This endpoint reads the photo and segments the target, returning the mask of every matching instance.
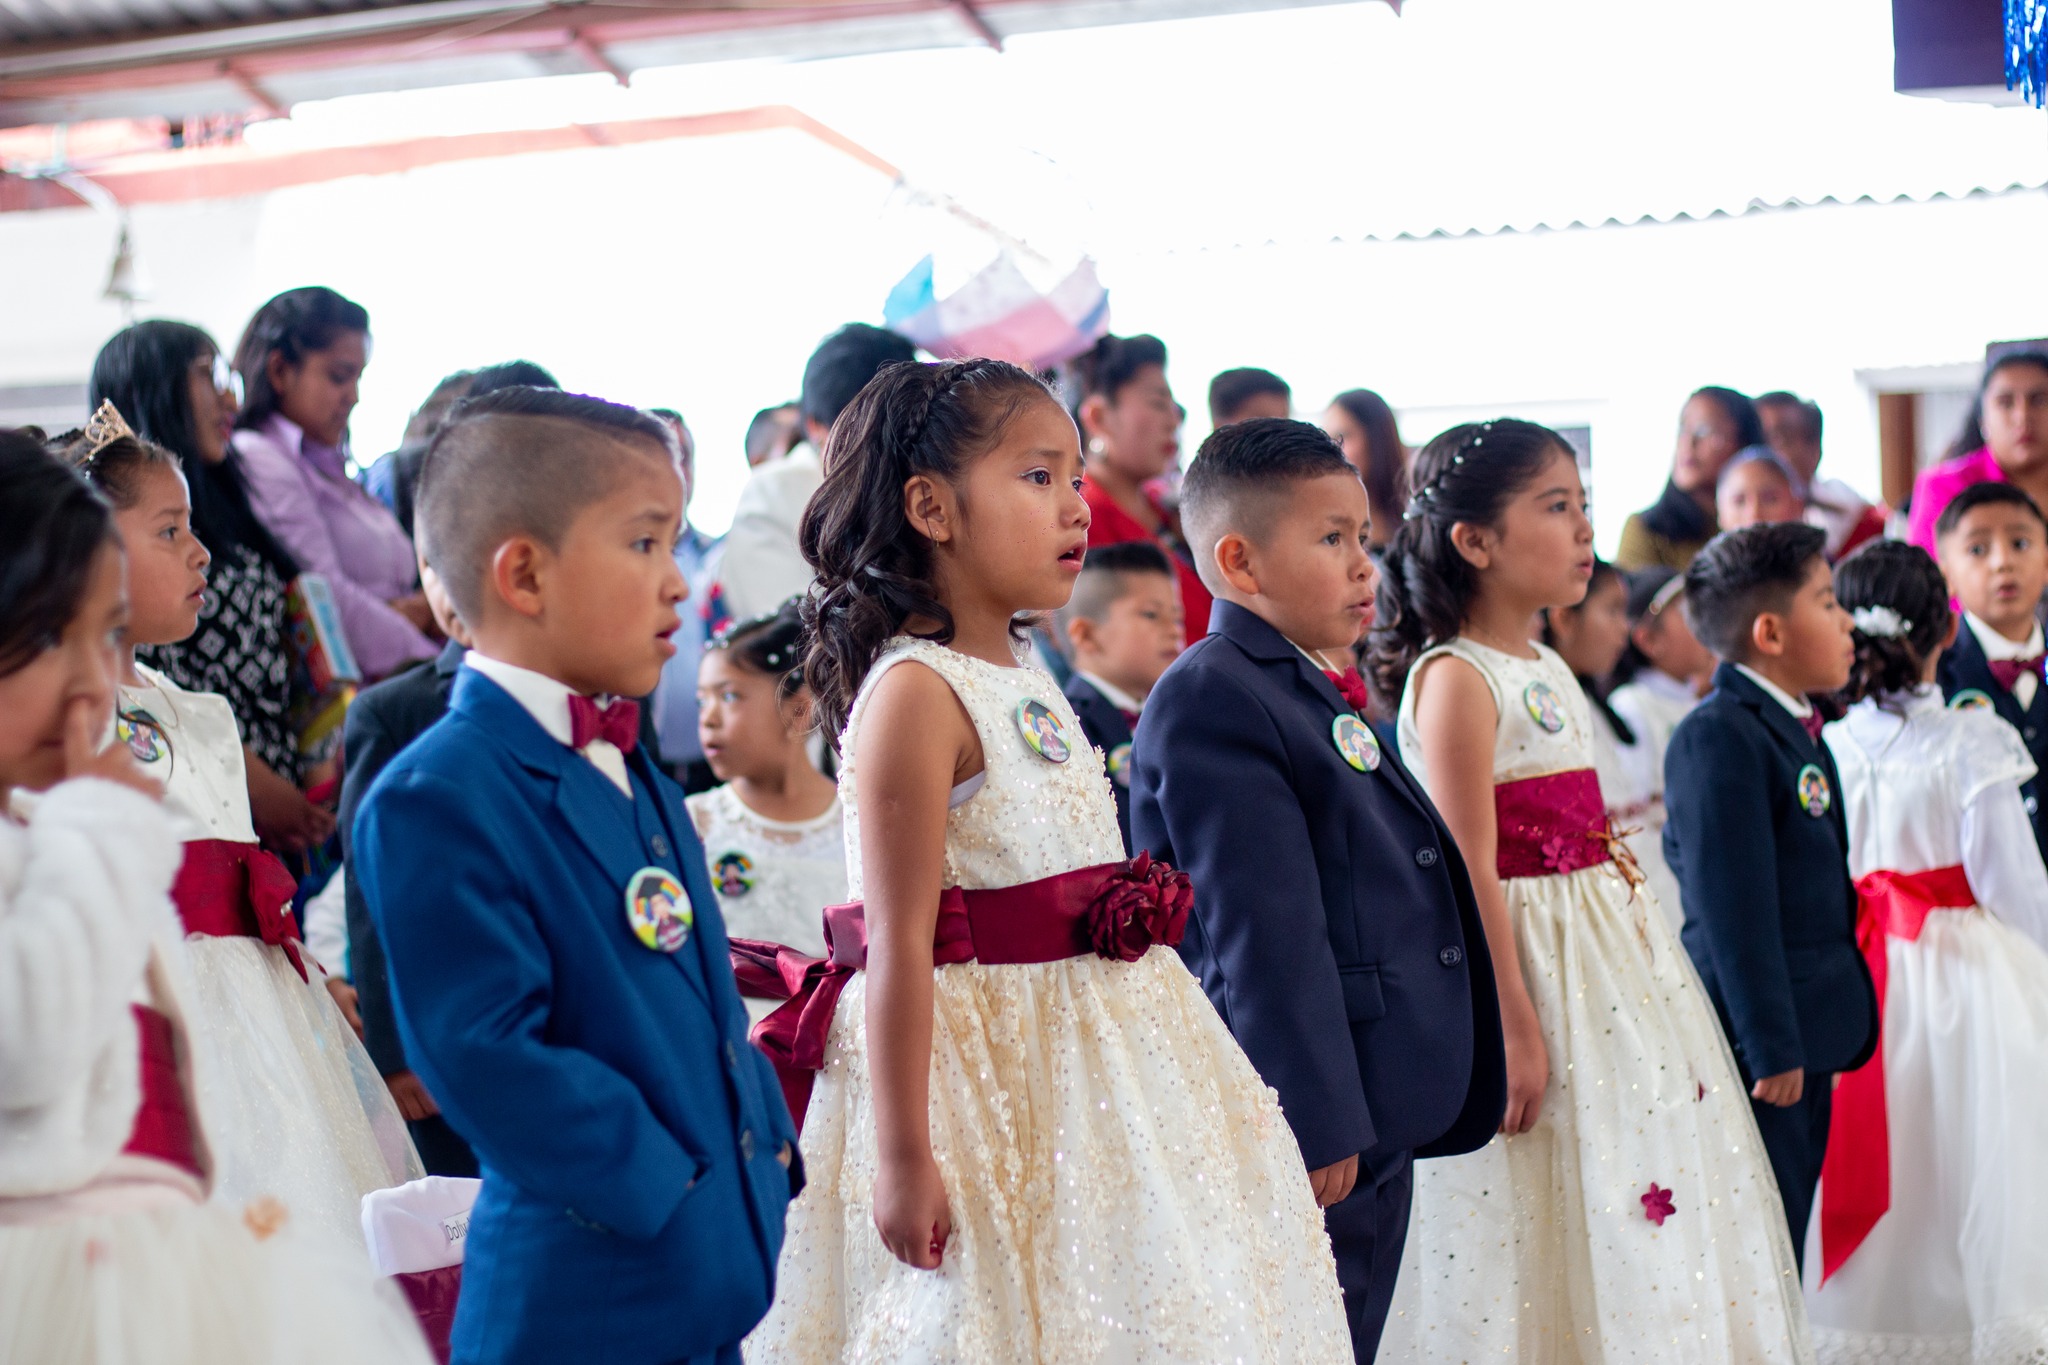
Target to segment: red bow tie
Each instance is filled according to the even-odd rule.
[[[638,742],[639,706],[636,701],[621,698],[603,706],[587,697],[572,694],[569,698],[571,729],[571,747],[581,750],[595,740],[602,739],[614,745],[623,753],[630,753]]]
[[[2038,679],[2044,678],[2044,661],[2048,656],[2038,654],[2027,658],[2016,659],[1986,660],[1994,678],[2004,690],[2012,691],[2020,677],[2030,673]]]
[[[1327,669],[1321,671],[1336,687],[1347,704],[1354,712],[1363,713],[1369,708],[1370,700],[1368,688],[1358,669],[1352,666],[1341,673]]]
[[[1798,718],[1801,725],[1815,743],[1820,744],[1823,729],[1826,722],[1818,709],[1812,709],[1805,715]]]

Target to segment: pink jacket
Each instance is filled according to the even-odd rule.
[[[1938,553],[1935,541],[1935,525],[1942,512],[1963,489],[1980,482],[2005,481],[2006,476],[1987,446],[1967,454],[1941,463],[1921,472],[1916,479],[1912,495],[1909,517],[1908,540],[1933,555]]]

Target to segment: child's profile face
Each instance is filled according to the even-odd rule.
[[[2031,632],[2036,610],[2048,581],[2048,536],[2040,520],[2020,506],[1994,502],[1968,510],[1939,545],[1941,567],[1952,592],[1967,610],[2001,633],[2022,639]]]
[[[1145,572],[1123,574],[1123,593],[1110,603],[1100,619],[1073,633],[1076,666],[1103,679],[1142,701],[1185,646],[1185,618],[1176,581],[1173,575]]]
[[[1247,535],[1247,567],[1259,587],[1252,608],[1296,645],[1309,650],[1349,650],[1371,624],[1377,573],[1368,551],[1371,517],[1367,496],[1356,472],[1347,471],[1291,481],[1277,494],[1263,531],[1255,537]]]
[[[708,763],[722,783],[740,778],[769,779],[785,776],[794,762],[810,763],[803,747],[804,694],[778,703],[779,680],[742,664],[728,649],[707,649],[700,665],[696,692],[699,705],[698,736]]]
[[[149,464],[137,474],[134,505],[116,512],[115,520],[127,554],[130,606],[128,637],[134,643],[144,645],[171,644],[188,638],[196,628],[203,600],[210,554],[191,532],[189,494],[183,474],[169,464]]]
[[[1836,599],[1832,574],[1824,560],[1817,556],[1809,566],[1804,580],[1779,620],[1782,645],[1778,668],[1795,690],[1805,693],[1834,692],[1847,685],[1855,655],[1851,617]]]
[[[1635,642],[1656,669],[1670,677],[1690,682],[1710,673],[1716,665],[1715,656],[1694,635],[1684,614],[1680,599],[1672,599],[1657,616],[1638,623],[1633,635]]]
[[[0,788],[46,789],[64,777],[64,726],[72,708],[85,707],[91,733],[102,734],[111,717],[128,612],[125,562],[120,548],[110,543],[99,552],[79,606],[59,637],[22,668],[0,678]]]
[[[1080,492],[1081,458],[1076,427],[1063,409],[1048,396],[1031,398],[1009,421],[996,447],[970,464],[959,479],[956,494],[960,533],[938,545],[948,593],[972,593],[987,609],[1008,616],[1021,612],[1054,610],[1067,603],[1084,562],[1090,514]]]
[[[1533,479],[1507,501],[1493,530],[1493,540],[1482,575],[1507,586],[1528,600],[1532,610],[1573,606],[1583,601],[1595,567],[1591,525],[1586,513],[1586,498],[1574,454],[1559,447]]]
[[[1618,575],[1611,574],[1588,591],[1580,607],[1560,609],[1552,613],[1552,631],[1557,652],[1577,676],[1600,678],[1614,670],[1630,638],[1625,587]]]
[[[1717,518],[1722,531],[1734,530],[1753,525],[1798,521],[1804,512],[1784,473],[1763,460],[1751,460],[1725,473],[1720,482],[1716,497]]]
[[[577,513],[541,575],[542,608],[538,624],[548,638],[556,678],[581,692],[636,697],[651,694],[675,648],[670,639],[681,623],[676,607],[687,597],[687,586],[673,554],[683,518],[682,482],[675,463],[661,448],[645,441],[620,441],[612,489]]]

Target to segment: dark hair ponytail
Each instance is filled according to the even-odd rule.
[[[887,641],[915,618],[934,623],[919,636],[943,644],[952,640],[954,624],[934,581],[932,543],[908,521],[904,508],[904,486],[919,474],[954,482],[969,463],[995,447],[1012,418],[1034,398],[1057,402],[1047,387],[1029,372],[1006,362],[980,359],[931,364],[897,363],[882,368],[835,420],[823,452],[824,481],[802,515],[799,548],[817,576],[800,609],[808,638],[804,669],[824,731],[835,744],[847,721],[855,696]]]
[[[1478,589],[1477,573],[1451,542],[1452,527],[1460,523],[1493,527],[1510,500],[1526,488],[1559,452],[1570,458],[1572,449],[1551,429],[1528,421],[1504,418],[1481,424],[1462,424],[1439,434],[1417,453],[1410,478],[1415,491],[1382,560],[1375,617],[1365,656],[1373,685],[1384,705],[1397,708],[1410,670],[1424,652],[1457,636]]]
[[[1838,696],[1848,705],[1870,698],[1882,700],[1920,685],[1927,658],[1943,644],[1952,618],[1948,587],[1935,561],[1921,548],[1904,542],[1879,540],[1863,546],[1842,561],[1834,572],[1837,600],[1850,613],[1883,611],[1898,619],[1879,628],[1876,619],[1854,627],[1855,657],[1848,684]]]
[[[0,431],[0,678],[21,670],[60,639],[87,591],[100,551],[119,544],[110,507],[85,480],[45,450],[45,434],[34,428]]]
[[[788,700],[805,686],[802,597],[791,597],[772,614],[729,624],[710,641],[708,648],[725,651],[746,669],[777,680],[777,702]]]

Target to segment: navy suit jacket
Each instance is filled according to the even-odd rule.
[[[1816,1074],[1852,1070],[1874,1055],[1879,1019],[1870,974],[1854,938],[1858,898],[1847,867],[1848,835],[1839,775],[1825,743],[1816,743],[1784,706],[1731,664],[1723,663],[1714,676],[1714,689],[1675,730],[1665,756],[1665,856],[1680,885],[1685,917],[1682,935],[1739,1061],[1750,1080],[1801,1068]],[[1823,815],[1812,815],[1800,799],[1800,774],[1810,766],[1826,778],[1830,806]]]
[[[458,673],[448,714],[392,761],[365,799],[354,833],[359,879],[387,951],[404,1052],[452,1123],[476,1148],[485,1181],[471,1220],[453,1344],[456,1362],[672,1362],[735,1344],[766,1312],[796,1173],[777,1161],[796,1136],[769,1062],[747,1043],[748,1018],[731,975],[725,931],[681,792],[638,747],[628,760],[636,798],[629,802],[588,760],[556,741],[500,686],[467,668]],[[628,925],[625,886],[646,866],[667,868],[686,888],[695,926],[677,953],[645,948]]]
[[[1136,844],[1191,874],[1195,903],[1181,951],[1258,1072],[1274,1087],[1311,1170],[1360,1154],[1376,1179],[1407,1154],[1446,1155],[1474,1150],[1492,1139],[1505,1109],[1506,1083],[1496,989],[1481,922],[1458,846],[1422,788],[1388,749],[1372,773],[1351,768],[1333,742],[1332,725],[1348,708],[1333,684],[1264,619],[1232,603],[1217,602],[1207,634],[1170,667],[1147,701],[1135,741],[1132,793]]]
[[[1974,632],[1966,622],[1961,625],[1954,645],[1943,655],[1938,666],[1938,679],[1945,697],[1952,702],[1960,692],[1975,691],[1986,697],[1998,715],[2018,731],[2038,768],[2048,769],[2048,684],[2037,688],[2031,705],[2023,711],[2013,694],[2000,685],[1992,674],[1985,653]],[[2037,844],[2048,858],[2048,823],[2044,823],[2037,775],[2020,788],[2034,827]]]
[[[1133,745],[1133,732],[1122,711],[1079,673],[1075,673],[1064,683],[1064,694],[1074,709],[1089,743],[1104,753],[1106,765],[1119,747]],[[1132,836],[1130,790],[1132,775],[1129,763],[1130,754],[1126,752],[1122,769],[1111,772],[1111,786],[1126,855],[1135,854]]]

